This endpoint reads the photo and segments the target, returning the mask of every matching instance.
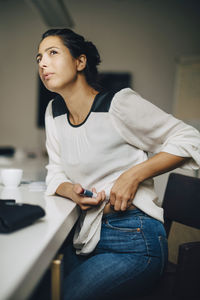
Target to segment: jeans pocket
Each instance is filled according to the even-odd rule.
[[[141,224],[140,220],[135,220],[128,218],[130,219],[114,220],[105,220],[105,223],[106,227],[111,229],[123,232],[131,233],[130,232],[140,233],[141,231]]]
[[[168,242],[166,237],[164,236],[160,236],[158,237],[160,246],[161,254],[161,267],[160,274],[162,274],[165,269],[168,259]]]

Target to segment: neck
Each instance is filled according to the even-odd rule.
[[[69,87],[67,87],[62,91],[60,93],[61,97],[62,96],[65,101],[70,114],[69,117],[70,117],[70,121],[75,125],[79,124],[84,121],[90,110],[93,103],[95,97],[98,92],[93,88],[89,86],[84,77],[83,80],[76,81],[74,84]]]

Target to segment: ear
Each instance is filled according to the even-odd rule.
[[[77,71],[83,71],[86,66],[87,60],[86,55],[85,54],[81,54],[77,59]]]

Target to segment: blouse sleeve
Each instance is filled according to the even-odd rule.
[[[45,115],[45,120],[46,142],[46,147],[49,159],[49,162],[47,166],[46,165],[47,171],[46,181],[47,187],[46,194],[49,195],[54,195],[59,185],[64,182],[71,182],[67,177],[62,167],[60,152],[60,148],[59,141],[57,135],[55,123],[52,113],[52,102],[50,102],[47,107]]]
[[[198,169],[200,165],[200,133],[194,128],[177,119],[171,115],[166,113],[151,103],[145,100],[131,89],[127,88],[122,90],[115,95],[111,104],[110,111],[111,119],[116,129],[119,133],[127,142],[144,151],[155,153],[164,152],[183,157],[190,157],[191,159],[186,161],[183,166],[184,168],[189,169],[191,168]]]

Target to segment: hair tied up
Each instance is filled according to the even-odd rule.
[[[95,45],[90,41],[85,41],[85,52],[87,53],[85,53],[88,59],[89,60],[94,64],[97,66],[98,65],[102,62],[101,61],[99,53]]]

